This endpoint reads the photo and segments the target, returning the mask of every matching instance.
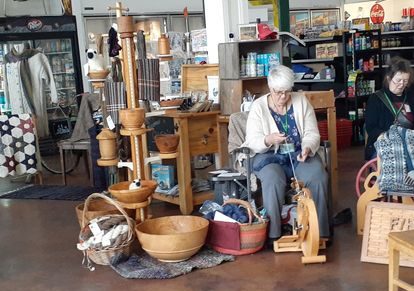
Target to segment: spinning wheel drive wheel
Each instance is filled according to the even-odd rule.
[[[305,257],[314,257],[318,255],[319,247],[319,228],[316,209],[315,205],[312,199],[307,197],[301,197],[298,202],[297,215],[297,222],[300,229],[298,232],[299,238],[301,242],[301,248],[304,256],[302,259],[302,263]]]
[[[378,158],[375,158],[365,163],[358,172],[355,183],[355,189],[357,197],[359,198],[364,191],[365,191],[364,186],[365,181],[368,176],[371,172],[373,172],[377,171],[377,162]],[[376,181],[376,179],[371,179],[373,180],[369,181],[369,185],[372,186]]]

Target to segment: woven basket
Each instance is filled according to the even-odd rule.
[[[267,237],[267,228],[268,222],[259,216],[252,208],[250,204],[246,201],[238,199],[229,199],[222,205],[231,204],[239,205],[247,209],[249,219],[249,223],[239,223],[237,230],[234,227],[234,223],[230,222],[220,222],[221,226],[216,227],[214,222],[210,222],[209,237],[223,238],[231,236],[239,235],[239,238],[234,238],[240,241],[240,244],[233,248],[223,246],[227,243],[225,241],[222,245],[220,241],[214,241],[210,240],[209,243],[213,249],[221,253],[236,255],[242,255],[251,254],[256,252],[263,248],[265,242]],[[226,228],[226,234],[220,233],[224,230],[223,225],[229,225],[229,228]],[[252,223],[254,216],[257,220],[257,222]]]
[[[97,217],[112,214],[120,214],[116,207],[111,204],[108,204],[105,200],[99,199],[92,199],[89,203],[88,207],[88,211],[86,213],[86,219],[85,224],[88,224],[89,221]],[[82,203],[77,205],[75,209],[78,221],[80,226],[82,227],[83,211],[84,207],[84,203]]]
[[[96,249],[90,248],[86,250],[86,262],[88,267],[90,268],[89,258],[93,262],[100,265],[109,265],[112,257],[121,253],[126,255],[130,255],[130,248],[131,244],[134,240],[135,236],[134,235],[135,221],[129,217],[122,207],[112,199],[102,194],[96,193],[92,193],[85,201],[83,210],[81,226],[81,232],[79,238],[87,225],[87,219],[88,207],[91,202],[93,198],[100,198],[105,200],[109,204],[115,206],[122,215],[126,220],[128,224],[128,232],[127,239],[119,245],[115,247],[110,246],[103,249]],[[109,215],[104,215],[109,217],[122,216],[117,214],[111,214]]]

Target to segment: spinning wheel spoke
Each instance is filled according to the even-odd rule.
[[[366,179],[371,172],[376,172],[377,170],[377,158],[374,158],[363,165],[359,171],[356,177],[355,185],[355,189],[357,197],[360,197],[362,193],[364,190],[364,184],[366,180]],[[372,187],[375,183],[376,179],[371,179],[368,183],[369,187]]]

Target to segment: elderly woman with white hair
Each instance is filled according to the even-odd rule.
[[[317,153],[320,143],[320,135],[318,130],[316,117],[313,108],[305,96],[299,92],[291,92],[294,81],[294,72],[287,67],[281,65],[270,71],[268,78],[268,85],[270,93],[261,97],[253,103],[248,118],[246,128],[246,142],[242,145],[248,147],[254,152],[253,165],[253,171],[261,181],[263,201],[264,206],[270,219],[269,242],[279,238],[282,234],[281,229],[281,212],[285,199],[286,187],[293,175],[293,166],[298,180],[303,181],[306,187],[311,190],[318,214],[320,237],[329,237],[329,227],[327,205],[328,176],[321,159]]]

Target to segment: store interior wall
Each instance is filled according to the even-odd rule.
[[[395,22],[402,22],[402,9],[405,8],[411,7],[414,5],[414,1],[410,0],[388,0],[378,3],[385,9],[384,22],[390,21]],[[343,9],[351,15],[349,19],[357,18],[361,18],[370,17],[370,11],[371,7],[375,4],[375,1],[365,1],[365,2],[345,4]]]
[[[36,16],[48,14],[49,15],[62,15],[63,10],[62,9],[61,0],[22,0],[18,1],[10,0],[0,0],[0,17],[25,16],[30,12],[30,16]]]

